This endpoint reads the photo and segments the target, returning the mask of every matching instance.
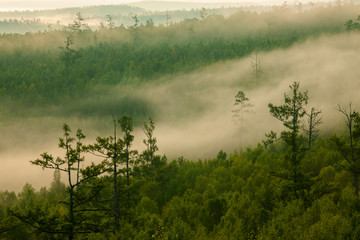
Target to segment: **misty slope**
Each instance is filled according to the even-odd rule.
[[[0,41],[1,62],[0,69],[0,86],[2,99],[8,103],[2,110],[4,116],[31,114],[53,115],[62,114],[62,111],[54,112],[54,105],[65,104],[70,101],[81,101],[89,95],[100,94],[104,86],[137,86],[149,82],[157,84],[166,76],[187,73],[208,67],[215,63],[245,57],[256,51],[269,51],[279,48],[286,48],[310,38],[315,38],[324,34],[337,34],[345,31],[344,23],[356,15],[357,7],[346,6],[342,7],[317,8],[301,13],[297,13],[285,8],[259,14],[241,11],[227,18],[215,14],[203,20],[187,20],[167,27],[150,25],[127,28],[121,27],[74,33],[63,31],[55,31],[21,36],[12,34],[1,36]],[[64,109],[68,114],[84,116],[93,115],[110,115],[116,112],[126,112],[131,115],[145,116],[151,114],[152,108],[139,96],[125,93],[123,96],[112,101],[93,103],[72,104],[70,108]],[[79,53],[79,57],[70,67],[68,80],[64,82],[65,63],[61,57],[62,51],[58,48],[64,45],[63,41],[70,35],[74,43],[71,47]],[[46,111],[40,108],[47,105]],[[127,108],[128,104],[135,107]]]
[[[321,134],[326,135],[342,129],[342,119],[336,109],[338,104],[345,106],[352,101],[355,107],[360,100],[357,93],[359,72],[356,63],[360,61],[358,45],[360,38],[358,33],[319,38],[296,45],[288,49],[268,52],[258,52],[262,60],[261,64],[264,75],[257,84],[253,82],[251,63],[252,56],[244,59],[215,64],[208,68],[174,77],[167,77],[154,84],[150,82],[135,86],[103,88],[98,94],[81,100],[79,105],[114,101],[114,96],[121,96],[125,91],[134,96],[139,96],[154,109],[153,115],[157,124],[156,134],[161,152],[172,158],[181,155],[191,159],[203,158],[216,155],[220,149],[230,152],[238,148],[255,144],[264,139],[264,134],[272,130],[282,130],[282,125],[269,114],[268,103],[280,104],[284,92],[288,92],[288,86],[294,81],[300,81],[302,90],[309,90],[309,99],[308,110],[313,106],[323,111],[323,123],[321,127]],[[14,171],[13,176],[19,174],[17,181],[8,178],[6,172],[22,164],[27,165],[30,156],[34,157],[45,148],[55,150],[56,140],[60,133],[59,128],[63,122],[83,129],[90,139],[111,132],[111,116],[80,118],[65,113],[54,117],[35,117],[19,120],[14,123],[3,121],[2,134],[7,137],[1,141],[3,169],[1,180],[9,189],[20,189],[25,179],[37,187],[42,185],[43,180],[36,178],[41,171],[33,166],[31,171],[21,172]],[[242,131],[233,121],[232,114],[235,93],[239,90],[244,90],[254,106],[251,113],[247,115]],[[12,154],[14,145],[21,146],[22,153],[16,156]],[[142,138],[135,138],[134,148],[142,149]],[[142,136],[140,128],[136,130],[136,136]]]
[[[343,239],[356,240],[360,238],[360,203],[359,199],[360,157],[360,70],[358,66],[360,59],[360,17],[356,20],[360,5],[315,8],[304,12],[296,12],[284,7],[260,14],[240,12],[227,18],[216,16],[157,27],[153,25],[79,31],[55,31],[21,36],[14,34],[0,36],[0,133],[0,239],[165,239],[169,240],[190,239],[243,239],[260,240],[285,239],[314,240]],[[308,126],[308,116],[301,114],[303,106],[307,111],[314,107],[321,111],[320,137],[310,146],[302,128]],[[249,99],[249,111],[243,112],[241,125],[233,119],[235,95],[242,90]],[[281,133],[281,139],[270,145],[260,144],[271,129]],[[114,132],[115,118],[129,114],[136,122],[134,132],[131,119],[124,116]],[[156,126],[152,140],[153,125],[139,125],[148,117],[153,117]],[[83,139],[82,131],[71,132],[64,121],[74,130],[80,127],[88,138]],[[67,37],[67,45],[62,44]]]
[[[314,143],[310,150],[301,150],[301,163],[296,172],[303,174],[297,186],[281,174],[292,169],[288,159],[292,149],[281,141],[267,149],[260,144],[256,147],[244,148],[253,141],[258,143],[270,129],[277,131],[285,130],[281,122],[270,116],[267,106],[269,102],[279,105],[283,103],[283,93],[290,93],[288,86],[294,81],[300,81],[300,91],[309,90],[309,107],[314,106],[323,111],[322,135],[334,132],[340,133],[345,124],[335,105],[340,103],[344,108],[351,100],[357,108],[360,100],[358,92],[360,71],[356,66],[360,59],[360,32],[321,37],[297,44],[289,48],[259,53],[263,74],[258,83],[254,83],[251,66],[251,57],[214,64],[209,67],[185,74],[180,74],[157,85],[149,82],[131,89],[158,107],[155,133],[161,153],[167,153],[168,161],[158,158],[153,181],[146,166],[135,167],[127,189],[125,175],[119,177],[119,193],[122,200],[119,205],[121,216],[119,230],[113,234],[112,202],[106,201],[111,195],[113,185],[108,175],[87,183],[87,187],[77,189],[78,193],[89,196],[89,189],[102,186],[95,201],[88,204],[92,207],[88,213],[85,207],[76,209],[76,219],[87,219],[86,223],[74,222],[75,229],[91,229],[75,235],[98,239],[152,239],[155,235],[169,239],[296,239],[301,240],[358,239],[360,235],[358,220],[360,215],[359,197],[355,194],[351,172],[338,166],[346,163],[333,138],[324,137]],[[55,235],[57,228],[68,225],[66,204],[59,204],[69,200],[65,186],[55,174],[51,183],[51,170],[41,171],[39,167],[31,166],[24,172],[17,170],[20,160],[19,154],[8,162],[17,166],[2,164],[7,170],[14,169],[6,189],[19,189],[19,194],[0,190],[0,228],[5,229],[0,235],[10,238],[14,236],[30,236],[40,239],[55,238],[64,239],[67,233],[63,231]],[[242,130],[237,132],[238,126],[231,124],[231,112],[235,94],[238,89],[244,90],[254,106],[252,112],[248,114]],[[64,117],[64,119],[51,119],[53,124],[61,124],[62,120],[70,121],[71,125],[82,127],[91,143],[96,135],[91,128],[94,119],[84,121]],[[57,135],[41,146],[37,143],[35,151],[40,147],[56,154],[64,154],[55,149]],[[142,139],[145,135],[138,129],[134,133],[136,140],[131,149],[144,150]],[[25,216],[29,215],[33,221],[29,225],[25,225],[11,214],[5,207]],[[103,90],[109,97],[120,91],[120,88]],[[16,180],[25,178],[33,185],[18,183],[19,187],[15,188]],[[40,234],[36,224],[52,230]],[[39,117],[36,124],[42,124],[40,134],[47,122]],[[0,172],[0,182],[6,183],[6,172]],[[232,153],[228,156],[222,152],[215,157],[220,148]],[[50,184],[48,188],[34,189],[44,185],[44,178]],[[232,151],[240,148],[240,135],[243,144],[240,153]],[[15,231],[5,228],[20,225]],[[126,200],[127,190],[131,195],[131,200]],[[101,135],[109,135],[112,131],[105,131]],[[25,153],[25,145],[21,146],[21,152]],[[26,154],[30,158],[36,154]],[[103,211],[93,211],[99,207]],[[206,158],[198,161],[199,156]]]
[[[331,139],[320,139],[310,150],[305,152],[301,160],[300,170],[310,182],[301,181],[295,189],[289,180],[279,178],[274,172],[291,170],[287,159],[290,148],[282,144],[275,144],[269,150],[260,145],[242,152],[229,155],[221,151],[216,158],[196,161],[187,160],[181,157],[175,160],[165,162],[166,158],[158,158],[153,179],[148,165],[138,165],[131,175],[129,187],[126,187],[125,177],[119,176],[118,191],[120,202],[117,209],[108,199],[112,199],[112,176],[99,176],[80,188],[76,188],[75,200],[85,198],[94,193],[91,189],[96,189],[95,198],[77,205],[73,216],[76,221],[70,223],[74,227],[75,239],[149,239],[196,239],[203,240],[218,239],[260,239],[264,240],[277,239],[308,240],[347,239],[356,240],[360,237],[359,214],[359,197],[355,193],[350,173],[338,167],[337,163],[344,163],[342,156]],[[69,190],[56,171],[50,185],[37,190],[30,184],[26,184],[18,194],[8,190],[0,192],[0,237],[7,239],[65,239],[69,234],[66,228],[69,224],[68,212]],[[113,209],[120,211],[119,227],[113,223]],[[127,193],[131,194],[131,199],[125,197]],[[31,217],[31,222],[25,221]]]
[[[75,49],[81,53],[81,58],[75,63],[70,75],[70,81],[64,84],[64,65],[60,58],[60,47],[69,32],[53,31],[41,34],[30,34],[23,36],[5,35],[0,38],[0,97],[4,103],[1,107],[1,131],[5,137],[0,141],[2,161],[4,165],[1,181],[10,188],[19,189],[26,180],[40,187],[42,180],[36,177],[41,170],[17,172],[19,181],[9,178],[6,173],[20,164],[28,165],[29,157],[36,156],[46,147],[54,146],[61,126],[65,121],[75,128],[83,128],[91,139],[111,131],[111,116],[131,115],[139,126],[150,115],[158,123],[157,131],[161,153],[165,153],[171,157],[182,155],[191,158],[214,156],[220,149],[231,152],[241,146],[258,143],[269,130],[282,127],[270,115],[267,108],[269,102],[277,103],[293,81],[300,81],[303,89],[309,90],[310,105],[322,109],[327,120],[322,126],[333,131],[337,122],[336,105],[357,101],[356,88],[358,72],[355,64],[359,62],[358,33],[345,33],[344,21],[356,18],[357,7],[315,9],[301,14],[285,11],[258,14],[240,12],[227,19],[210,17],[203,21],[187,21],[167,27],[140,27],[133,29],[120,28],[91,32],[73,33]],[[232,120],[232,110],[235,94],[240,90],[245,91],[254,107],[246,122],[246,129],[240,132]],[[262,76],[257,83],[253,80],[251,63],[256,49],[261,60]],[[157,62],[163,64],[165,71],[146,72],[148,66]],[[14,152],[14,146],[21,146],[22,151],[15,157]],[[276,20],[270,27],[265,20],[269,18]],[[141,139],[136,139],[136,147],[141,148]],[[219,32],[224,38],[218,38]],[[250,28],[248,22],[254,23]],[[126,67],[119,71],[121,65]]]

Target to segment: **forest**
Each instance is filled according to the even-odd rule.
[[[239,11],[227,17],[213,13],[204,8],[198,10],[199,17],[156,25],[151,19],[142,24],[136,15],[129,16],[131,26],[118,25],[111,16],[97,29],[91,29],[82,13],[76,13],[74,21],[65,28],[23,34],[5,33],[0,36],[0,127],[4,139],[0,141],[0,157],[5,160],[11,151],[11,161],[3,160],[0,195],[0,239],[281,239],[360,239],[360,203],[359,198],[360,146],[359,74],[360,4],[340,4],[301,9],[284,4],[264,12]],[[41,185],[24,180],[34,170]],[[17,188],[7,182],[21,182],[22,188]]]
[[[185,3],[167,2],[153,2],[147,1],[145,2],[137,2],[127,5],[107,5],[67,8],[27,11],[0,11],[0,33],[13,33],[24,34],[28,32],[40,32],[52,30],[61,30],[73,22],[76,13],[80,12],[86,21],[90,29],[96,30],[105,25],[107,25],[109,16],[110,16],[115,25],[128,27],[133,24],[132,16],[136,15],[140,24],[146,25],[150,20],[154,25],[167,25],[171,23],[176,23],[188,19],[196,18],[200,19],[200,13],[198,4]],[[206,8],[209,14],[221,15],[226,17],[235,13],[240,9],[234,2],[235,6],[221,7],[214,8],[213,4],[203,4]],[[244,6],[240,10],[244,11],[260,11],[270,8],[265,6],[252,6],[248,7]],[[164,5],[171,8],[172,10],[167,9],[157,10],[162,9]]]

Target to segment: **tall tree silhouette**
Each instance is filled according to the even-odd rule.
[[[97,164],[92,163],[91,165],[85,168],[81,168],[79,163],[85,160],[82,155],[84,152],[81,141],[86,137],[79,128],[76,133],[76,138],[71,136],[71,129],[67,124],[63,124],[63,130],[64,134],[62,138],[59,138],[59,147],[65,151],[64,157],[59,157],[55,158],[51,155],[45,152],[46,153],[41,154],[41,158],[30,162],[43,168],[53,169],[67,173],[68,185],[69,199],[67,204],[69,217],[68,221],[65,225],[64,229],[68,236],[69,240],[73,239],[76,232],[84,232],[84,230],[80,231],[81,227],[77,225],[75,217],[76,209],[81,207],[83,203],[87,203],[88,199],[75,202],[75,190],[81,185],[105,172],[105,167],[104,162]],[[73,175],[77,176],[74,181]],[[80,211],[87,211],[87,209],[83,209]],[[42,230],[40,225],[38,229]],[[75,142],[76,146],[72,146]],[[91,195],[90,199],[94,197]]]
[[[360,172],[360,114],[352,109],[352,105],[350,103],[348,109],[338,106],[338,110],[345,118],[345,122],[347,129],[348,133],[348,137],[339,137],[335,136],[332,138],[342,155],[346,162],[344,163],[339,163],[340,166],[351,173],[353,177],[353,185],[355,189],[356,196],[359,196],[359,185],[358,180]]]
[[[276,106],[271,103],[268,104],[269,109],[272,116],[281,121],[288,130],[281,132],[281,138],[290,148],[290,156],[288,156],[289,161],[291,166],[290,173],[279,174],[277,173],[278,176],[284,179],[290,180],[291,184],[287,186],[294,192],[296,198],[300,192],[305,189],[309,179],[304,175],[300,169],[300,164],[301,158],[300,153],[305,150],[300,146],[304,143],[304,137],[299,134],[301,128],[302,120],[306,113],[304,106],[308,103],[308,98],[307,91],[303,92],[299,91],[299,82],[294,82],[290,87],[292,95],[284,94],[284,105]],[[273,137],[273,132],[269,135]]]

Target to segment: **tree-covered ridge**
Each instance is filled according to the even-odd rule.
[[[40,106],[63,103],[80,99],[96,90],[99,86],[130,85],[136,86],[145,82],[150,82],[165,76],[192,71],[208,66],[214,63],[244,57],[255,51],[268,51],[289,46],[323,34],[333,34],[345,32],[344,22],[355,15],[356,7],[343,6],[337,7],[317,8],[303,12],[297,13],[286,8],[281,8],[259,14],[248,12],[239,12],[227,18],[217,15],[204,15],[204,20],[191,19],[165,26],[154,26],[150,23],[146,25],[138,25],[138,19],[134,15],[133,26],[128,28],[110,25],[95,31],[85,28],[73,29],[72,25],[80,24],[86,27],[86,19],[82,17],[74,22],[67,30],[60,31],[56,30],[42,33],[29,33],[24,35],[10,34],[2,35],[0,39],[0,79],[1,99],[8,102],[9,106],[19,103],[17,108],[21,113],[20,105],[31,103]],[[71,48],[78,53],[78,57],[66,68],[66,62],[61,56],[63,51],[58,47],[64,47],[64,42],[69,36],[73,44]],[[147,112],[149,107],[134,111],[140,115]],[[138,101],[141,105],[142,99],[130,99],[125,97],[129,102]],[[106,114],[115,114],[109,110]],[[124,108],[117,111],[124,112]]]
[[[280,6],[260,5],[255,3],[250,5],[242,3],[228,3],[230,2],[212,3],[170,2],[158,1],[146,1],[115,5],[107,5],[51,9],[47,9],[43,6],[44,10],[10,11],[5,11],[0,9],[1,13],[0,18],[0,33],[15,33],[24,34],[28,32],[32,32],[45,31],[53,29],[59,30],[62,29],[75,19],[74,17],[77,12],[81,12],[84,17],[89,23],[90,27],[94,30],[106,25],[109,16],[111,16],[114,23],[118,26],[122,25],[127,27],[132,25],[132,21],[131,16],[137,15],[140,24],[145,25],[150,22],[156,25],[167,25],[179,22],[185,19],[203,19],[200,13],[202,8],[206,10],[207,15],[220,15],[227,17],[239,11],[248,12],[260,12],[269,11],[273,8],[280,8],[298,11],[305,11],[314,8],[328,6],[323,3],[302,4],[297,2],[288,4],[287,3]]]
[[[157,26],[160,25],[167,25],[180,22],[186,19],[201,19],[199,12],[199,9],[166,11],[161,12],[157,11],[150,12],[140,8],[123,5],[115,5],[111,6],[100,6],[76,8],[69,8],[52,10],[32,11],[1,12],[0,19],[0,33],[14,33],[23,34],[31,32],[40,32],[52,30],[61,30],[68,26],[69,23],[76,19],[75,14],[81,12],[92,30],[96,30],[107,25],[108,18],[110,15],[115,26],[123,26],[128,27],[133,24],[132,16],[137,16],[139,20],[139,25],[144,25],[151,23]],[[216,9],[207,9],[208,14],[221,15],[226,17],[239,11],[239,8],[216,8]],[[255,10],[257,9],[247,8],[245,10]],[[264,10],[269,8],[263,7]]]
[[[31,163],[49,171],[54,170],[54,179],[49,188],[35,189],[27,183],[19,194],[7,191],[0,192],[0,238],[9,239],[257,239],[360,239],[358,181],[360,165],[360,114],[351,106],[338,106],[339,113],[345,120],[342,124],[346,131],[330,137],[317,137],[320,111],[313,108],[308,113],[305,107],[308,103],[308,92],[301,88],[299,83],[294,82],[283,96],[281,104],[268,103],[270,114],[284,125],[280,137],[273,131],[265,135],[269,138],[261,144],[229,155],[221,150],[216,158],[193,161],[180,157],[174,160],[158,155],[155,124],[151,119],[143,125],[145,151],[139,152],[134,148],[133,140],[142,137],[134,133],[134,123],[131,117],[113,118],[114,128],[112,134],[83,142],[87,131],[72,131],[66,123],[58,143],[60,150],[54,154],[45,152],[37,159],[32,159]],[[24,115],[23,109],[15,109],[12,101],[20,99],[27,109],[36,104],[40,106],[50,106],[55,103],[73,102],[83,97],[86,91],[95,91],[105,85],[114,87],[119,85],[127,91],[127,85],[137,86],[151,82],[161,82],[163,76],[204,67],[214,62],[232,58],[221,55],[227,48],[225,43],[251,39],[249,52],[289,46],[297,41],[291,31],[285,32],[287,22],[275,31],[257,32],[242,36],[234,35],[205,39],[211,31],[172,40],[167,31],[188,24],[195,34],[205,22],[212,23],[210,17],[167,27],[137,26],[130,28],[103,29],[96,32],[84,29],[80,20],[72,26],[71,33],[63,31],[23,36],[7,35],[7,44],[11,44],[10,39],[46,39],[45,36],[52,36],[54,42],[59,41],[56,36],[62,35],[61,44],[51,47],[44,43],[44,49],[31,49],[14,47],[3,51],[13,65],[7,76],[13,80],[10,90],[3,88],[3,102],[13,104],[4,107]],[[122,114],[126,108],[134,115],[151,115],[151,108],[130,92],[119,100],[111,95],[111,105],[105,110],[101,104],[99,115],[113,113]],[[242,90],[235,95],[234,117],[241,122],[253,106],[252,101]],[[163,57],[167,68],[142,75],[139,66],[150,57],[158,62],[158,56]],[[316,27],[293,30],[304,34],[301,40],[320,34],[343,32],[346,28],[345,21],[338,26],[322,32],[312,32]],[[183,52],[194,66],[187,65],[170,54],[175,48],[175,53]],[[151,29],[159,32],[159,40],[144,44],[141,37],[154,35]],[[222,46],[219,59],[206,59],[208,51]],[[125,59],[130,59],[118,73],[117,77],[102,78],[109,71],[116,71]],[[280,36],[279,45],[270,41],[272,45],[260,44],[263,36],[268,40],[273,36]],[[31,59],[38,59],[44,75],[32,75],[27,73],[38,69]],[[38,77],[42,77],[44,91],[50,91],[47,95],[39,91],[30,92],[38,87]],[[18,86],[16,75],[12,76],[11,71],[23,76],[22,91]],[[78,108],[94,117],[97,111]],[[86,38],[98,43],[81,46]],[[257,66],[254,71],[257,80],[267,76],[257,75]],[[61,180],[59,172],[65,175],[66,185]],[[18,71],[16,67],[27,67],[25,72]],[[96,94],[93,98],[94,105],[99,104]],[[173,67],[180,62],[184,69]],[[109,41],[111,32],[115,34],[115,38]],[[265,28],[274,30],[273,25],[269,24]],[[192,56],[200,61],[197,66]],[[7,61],[0,61],[3,66],[7,66]],[[119,31],[128,35],[119,37]],[[148,61],[146,66],[150,66],[154,61]],[[34,76],[26,83],[28,76]],[[282,43],[285,38],[289,45]],[[117,52],[123,53],[118,59]],[[129,64],[133,67],[126,71]]]
[[[154,123],[151,118],[144,126],[145,149],[141,154],[133,148],[133,120],[126,116],[114,120],[114,133],[108,137],[98,137],[94,144],[83,145],[84,133],[79,129],[74,134],[66,123],[63,127],[63,137],[59,138],[59,148],[63,150],[63,156],[56,157],[46,152],[30,163],[46,169],[54,169],[54,179],[49,189],[43,188],[38,192],[27,183],[19,194],[6,191],[0,193],[0,236],[6,239],[83,239],[289,239],[356,239],[360,238],[358,180],[359,168],[360,116],[350,105],[346,108],[339,106],[339,113],[345,117],[344,125],[348,131],[343,135],[320,139],[313,138],[313,143],[309,147],[307,139],[314,137],[302,128],[306,118],[313,118],[304,108],[308,101],[307,91],[301,91],[299,83],[295,82],[290,86],[291,94],[284,94],[284,104],[277,106],[269,104],[270,114],[282,122],[285,128],[278,140],[234,153],[229,156],[221,150],[215,159],[192,161],[181,158],[170,161],[164,156],[159,156]],[[82,164],[88,158],[88,153],[101,159],[97,163],[87,163],[87,168]],[[60,179],[60,172],[66,173],[67,187]],[[246,99],[244,92],[240,92],[235,99]]]
[[[118,179],[120,195],[119,211],[120,215],[119,226],[116,236],[121,239],[272,239],[276,238],[293,239],[359,239],[359,229],[358,220],[359,212],[358,199],[353,189],[351,175],[337,165],[344,161],[334,142],[328,138],[317,141],[313,149],[305,154],[301,163],[301,169],[315,181],[302,197],[296,198],[288,187],[288,181],[274,176],[273,172],[283,171],[288,168],[286,157],[289,148],[281,144],[266,149],[260,145],[239,153],[234,153],[227,157],[221,154],[215,159],[202,160],[195,162],[181,158],[167,163],[157,161],[153,182],[146,170],[134,171],[130,180],[131,206],[127,207],[126,176]],[[38,192],[27,183],[21,193],[1,192],[1,235],[6,239],[64,239],[66,232],[68,191],[56,174],[50,189],[43,188]],[[80,211],[76,213],[75,239],[86,237],[90,239],[112,239],[112,202],[101,202],[111,197],[111,176],[88,182],[89,185],[79,189],[82,197],[91,197],[91,189],[104,186],[96,200],[88,205],[100,211]],[[31,220],[30,225],[23,223]],[[40,227],[35,229],[31,224]]]

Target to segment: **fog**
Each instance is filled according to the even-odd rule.
[[[15,11],[13,10],[22,11],[27,10],[50,9],[77,7],[100,5],[127,4],[131,4],[136,6],[140,6],[150,10],[163,10],[188,9],[202,7],[202,6],[209,7],[219,7],[223,6],[227,7],[232,6],[239,6],[239,4],[249,4],[280,5],[285,1],[279,0],[266,1],[264,0],[254,0],[250,1],[244,0],[228,0],[224,1],[214,0],[180,0],[152,1],[126,0],[88,0],[66,1],[46,0],[48,1],[40,0],[16,0],[12,1],[8,0],[0,0],[1,8],[0,6],[0,11]],[[301,3],[307,3],[312,2],[309,0],[302,0]]]
[[[254,83],[251,73],[251,57],[239,61],[235,61],[218,64],[199,72],[181,76],[158,87],[152,89],[147,88],[146,93],[150,101],[158,107],[159,125],[157,130],[160,148],[167,154],[183,155],[192,159],[216,156],[217,152],[221,149],[231,152],[247,146],[253,146],[264,138],[264,133],[274,130],[280,131],[283,127],[282,123],[269,115],[268,103],[279,105],[283,103],[283,93],[289,93],[289,85],[295,81],[300,82],[300,91],[308,90],[309,102],[307,109],[314,107],[323,111],[323,117],[322,132],[328,134],[337,130],[341,116],[336,110],[338,103],[345,108],[351,101],[355,107],[360,99],[358,92],[360,72],[356,66],[360,59],[360,51],[357,47],[360,35],[345,35],[334,37],[323,37],[317,40],[310,40],[303,44],[295,46],[287,50],[280,50],[268,53],[258,53],[262,60],[261,65],[264,74],[259,83]],[[233,109],[234,97],[238,90],[243,90],[254,106],[251,113],[247,114],[244,129],[240,132],[239,126],[233,123],[231,110]],[[240,142],[244,143],[240,147]]]
[[[300,91],[308,90],[309,102],[307,109],[314,107],[322,111],[323,121],[320,132],[325,136],[342,130],[342,116],[336,111],[338,103],[345,108],[351,101],[354,107],[359,106],[360,70],[357,66],[360,61],[360,34],[345,34],[334,36],[324,36],[318,39],[312,39],[287,49],[257,53],[261,60],[262,76],[256,83],[252,75],[251,63],[253,56],[241,59],[214,64],[191,73],[165,77],[150,83],[128,89],[116,88],[101,90],[104,98],[108,98],[123,90],[147,101],[155,112],[153,117],[156,128],[154,133],[158,140],[159,154],[165,154],[171,159],[181,156],[193,160],[216,157],[220,149],[229,153],[257,145],[264,138],[264,134],[271,130],[280,131],[284,129],[281,123],[269,114],[268,103],[279,105],[283,103],[283,93],[289,93],[289,85],[296,81],[300,82]],[[61,126],[66,121],[74,131],[80,127],[87,136],[87,142],[92,144],[97,136],[109,136],[112,132],[112,117],[76,117],[64,114],[63,116],[22,119],[14,119],[4,122],[0,126],[3,138],[0,143],[0,154],[2,166],[0,172],[0,190],[9,190],[20,191],[27,181],[37,189],[51,182],[53,171],[30,165],[30,160],[35,160],[43,151],[62,156],[57,147],[58,138],[62,135]],[[252,113],[246,114],[242,129],[233,121],[232,114],[234,97],[239,90],[244,91],[253,105]],[[141,140],[145,137],[140,126],[134,132],[135,138],[134,147],[141,152],[144,148]],[[82,104],[92,104],[86,98]]]

